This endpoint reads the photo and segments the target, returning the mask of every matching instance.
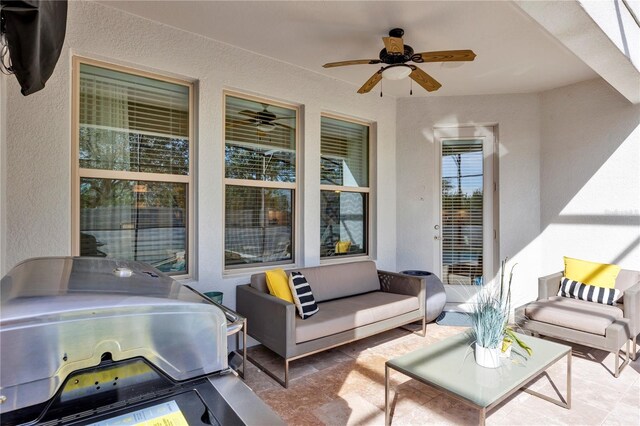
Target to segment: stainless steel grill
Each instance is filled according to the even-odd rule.
[[[106,419],[134,411],[141,418],[164,413],[192,423],[196,417],[205,424],[216,424],[219,417],[232,424],[251,423],[252,418],[262,423],[265,416],[277,423],[278,419],[227,367],[227,317],[222,309],[187,286],[181,284],[146,264],[100,258],[80,258],[61,257],[31,259],[16,266],[1,281],[0,343],[0,410],[4,424],[33,422],[68,423],[87,422],[91,419]]]

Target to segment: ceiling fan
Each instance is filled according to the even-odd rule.
[[[250,109],[238,111],[238,115],[247,117],[241,120],[234,120],[236,125],[246,125],[248,124],[254,126],[258,130],[262,132],[270,132],[274,130],[278,127],[289,129],[293,128],[290,126],[279,122],[280,120],[295,119],[295,116],[285,116],[279,117],[274,113],[268,110],[269,104],[262,103],[263,110],[259,111],[249,110]]]
[[[426,90],[430,92],[438,90],[442,85],[428,74],[416,66],[407,62],[421,63],[432,62],[473,61],[477,55],[471,50],[456,50],[415,53],[411,46],[404,44],[402,37],[404,33],[404,29],[396,28],[389,31],[389,37],[383,37],[384,47],[379,54],[379,59],[350,60],[323,64],[323,68],[328,68],[351,65],[364,64],[385,64],[359,89],[358,93],[368,93],[383,77],[390,80],[399,80],[408,76]]]

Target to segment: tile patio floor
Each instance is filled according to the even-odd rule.
[[[249,362],[247,384],[290,425],[307,425],[384,424],[384,363],[388,360],[463,331],[463,327],[438,326],[429,323],[425,339],[402,329],[396,329],[290,363],[290,388],[284,389]],[[614,360],[613,355],[573,344],[572,387],[572,410],[567,410],[523,392],[518,392],[488,413],[486,425],[640,425],[640,361],[633,361],[616,380],[610,373]],[[478,411],[399,373],[392,373],[393,425],[413,425],[438,424],[472,425],[478,422]],[[274,370],[283,362],[262,346],[250,348],[250,354]],[[565,392],[566,357],[547,371],[564,396]],[[551,396],[556,396],[547,378],[540,378],[529,387]]]

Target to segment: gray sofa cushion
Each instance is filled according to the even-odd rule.
[[[318,304],[320,310],[313,317],[304,320],[296,316],[296,343],[301,343],[352,329],[387,319],[419,309],[419,302],[417,297],[377,291]]]
[[[623,318],[623,311],[619,307],[578,300],[558,296],[554,296],[547,299],[534,302],[527,305],[525,311],[526,317],[532,320],[538,321],[576,330],[604,336],[607,327],[609,326],[617,319]]]
[[[312,290],[317,302],[321,302],[364,293],[381,290],[375,262],[371,261],[358,262],[320,266],[300,269],[305,276]]]
[[[363,293],[380,290],[380,285],[375,262],[371,261],[357,262],[319,266],[315,267],[292,269],[287,270],[286,272],[297,271],[301,272],[306,278],[313,292],[316,302],[320,302]],[[251,276],[251,286],[257,290],[267,293],[265,273],[258,273]]]

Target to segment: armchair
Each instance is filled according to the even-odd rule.
[[[616,354],[614,376],[618,377],[623,368],[629,363],[629,356],[636,360],[637,338],[640,331],[640,272],[622,269],[616,279],[615,288],[623,292],[621,299],[613,306],[557,296],[561,282],[562,272],[538,278],[538,300],[516,308],[514,313],[516,322],[522,329],[531,333],[560,339],[607,351]],[[626,342],[626,360],[620,365],[620,349]]]

